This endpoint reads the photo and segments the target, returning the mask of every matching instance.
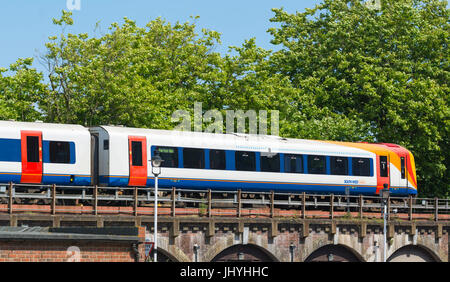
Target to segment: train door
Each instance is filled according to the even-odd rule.
[[[21,156],[22,166],[21,183],[41,183],[42,181],[43,168],[42,147],[42,131],[21,131]]]
[[[91,185],[98,185],[99,183],[99,138],[98,133],[91,133]]]
[[[389,162],[389,155],[379,155],[378,157],[377,155],[378,171],[377,192],[377,194],[379,190],[383,189],[385,183],[386,184],[390,187]]]
[[[128,186],[146,186],[147,178],[147,151],[146,138],[141,136],[128,136],[129,144],[129,181]]]

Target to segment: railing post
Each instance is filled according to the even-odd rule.
[[[334,194],[331,194],[330,197],[330,218],[333,219],[334,219]]]
[[[238,218],[241,217],[241,195],[242,197],[241,193],[241,189],[238,189],[237,198],[237,216]]]
[[[390,196],[388,196],[387,201],[387,219],[389,222],[390,218],[390,213],[391,215],[390,209],[391,211],[390,206],[391,203]]]
[[[438,221],[439,214],[438,211],[438,199],[439,198],[435,197],[435,208],[434,206],[435,213],[435,217],[434,215],[435,221]]]
[[[98,215],[98,208],[97,210],[98,202],[98,187],[96,184],[94,187],[94,215]]]
[[[305,219],[306,217],[306,194],[304,191],[302,194],[302,218]]]
[[[56,186],[54,183],[52,186],[52,196],[51,213],[53,215],[55,215],[56,211]]]
[[[208,217],[212,217],[212,194],[211,189],[208,189]]]
[[[408,217],[409,221],[412,221],[413,219],[413,199],[412,195],[410,195],[408,201],[409,208]]]
[[[270,213],[270,217],[273,218],[274,216],[274,191],[271,191],[271,204]]]
[[[176,188],[174,187],[172,187],[172,192],[171,196],[172,200],[171,211],[171,216],[174,217],[176,216]]]
[[[360,219],[364,218],[363,217],[363,210],[364,200],[362,195],[360,193],[359,198],[359,207]]]
[[[134,216],[137,216],[138,214],[138,187],[135,187],[134,192]]]
[[[12,214],[13,212],[13,184],[11,181],[9,184],[9,189],[8,193],[9,195],[8,206],[8,210],[9,214]]]

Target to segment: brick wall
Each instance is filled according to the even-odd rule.
[[[93,262],[135,262],[135,250],[133,250],[133,242],[127,241],[103,241],[81,240],[44,240],[28,239],[18,240],[4,239],[0,241],[0,262]],[[138,232],[138,237],[140,242],[145,242],[145,227],[139,227]],[[139,257],[139,261],[143,261],[145,256],[144,251],[144,244],[138,244]]]
[[[13,240],[9,241],[0,241],[0,262],[68,262],[72,261],[89,262],[135,262],[134,252],[130,243],[106,242],[78,242],[56,241],[40,241],[34,240],[20,241]]]

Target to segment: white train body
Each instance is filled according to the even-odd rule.
[[[90,136],[88,129],[78,125],[63,125],[59,124],[0,121],[0,183],[12,182],[21,183],[61,184],[70,185],[88,185],[91,183]]]
[[[272,136],[237,134],[218,134],[130,128],[111,126],[102,126],[87,128],[77,125],[0,121],[0,182],[55,184],[78,186],[88,185],[153,187],[155,179],[152,173],[151,158],[158,154],[164,160],[159,179],[160,186],[177,188],[256,191],[273,191],[323,193],[377,194],[387,184],[393,194],[406,195],[418,193],[413,155],[407,149],[394,144],[376,144],[289,139]]]
[[[160,186],[166,187],[228,190],[233,189],[268,191],[284,191],[320,193],[332,193],[375,194],[382,186],[379,177],[377,154],[368,150],[350,146],[346,143],[291,139],[269,136],[234,134],[217,134],[130,128],[107,126],[91,128],[91,132],[99,135],[99,176],[100,184],[110,186],[154,186],[154,180],[150,161],[157,147],[164,151],[170,150],[178,160],[178,164],[173,167],[162,167],[159,182]],[[411,185],[406,184],[402,187],[400,182],[400,171],[392,164],[391,169],[391,186],[397,185],[397,193],[413,193],[416,189]],[[195,168],[186,168],[184,150],[193,148],[198,149],[197,153],[200,165]],[[213,169],[210,164],[212,151],[225,151],[226,165],[221,169]],[[280,167],[276,168],[276,172],[262,171],[263,163],[262,157],[267,155],[279,158]],[[301,173],[287,171],[286,156],[300,156],[303,168]],[[249,169],[243,170],[237,169],[238,154],[253,155],[255,165]],[[330,162],[336,158],[346,160],[348,169],[343,175],[333,175]],[[351,167],[352,160],[366,160],[369,173],[356,176]],[[325,166],[319,174],[308,170],[308,162],[315,158],[324,160]],[[132,165],[133,151],[132,141],[143,147],[137,150],[142,157],[138,160],[140,172],[133,172],[136,167]]]

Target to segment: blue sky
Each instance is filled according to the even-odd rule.
[[[270,44],[271,36],[266,30],[277,25],[268,21],[274,14],[270,9],[282,7],[291,14],[297,11],[303,12],[305,8],[311,8],[322,1],[318,0],[212,0],[71,0],[74,5],[77,1],[81,4],[79,10],[73,9],[74,26],[67,32],[76,33],[83,33],[87,32],[90,36],[95,34],[95,23],[100,22],[101,32],[107,33],[109,25],[114,22],[123,23],[123,17],[127,17],[137,22],[138,26],[143,26],[151,20],[161,17],[170,23],[192,21],[191,16],[200,16],[196,23],[199,31],[204,27],[221,33],[222,45],[216,50],[224,54],[230,45],[239,46],[247,39],[255,37],[257,45],[267,49],[276,49],[280,48]],[[0,46],[0,67],[7,67],[19,58],[35,57],[34,66],[43,72],[44,68],[37,62],[36,57],[45,52],[45,42],[48,42],[48,36],[58,35],[62,32],[58,27],[52,24],[52,18],[60,18],[61,10],[68,10],[67,0],[0,0],[0,32],[2,40]]]

